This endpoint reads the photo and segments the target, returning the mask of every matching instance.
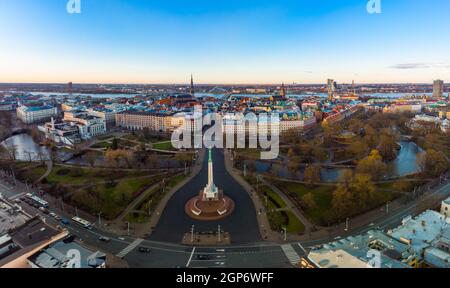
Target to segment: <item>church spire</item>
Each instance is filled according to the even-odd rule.
[[[286,84],[282,83],[280,94],[281,97],[285,98],[286,96],[286,90],[285,85]]]

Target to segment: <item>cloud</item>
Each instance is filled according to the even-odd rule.
[[[406,63],[402,64],[397,64],[390,67],[390,68],[397,69],[419,69],[438,68],[450,68],[450,64],[446,63]]]

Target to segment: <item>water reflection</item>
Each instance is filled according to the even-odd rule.
[[[420,167],[417,163],[417,158],[419,153],[423,152],[423,150],[413,142],[401,141],[399,144],[401,148],[396,159],[388,164],[388,178],[393,177],[401,177],[416,173],[420,171]],[[260,161],[256,161],[255,166],[257,173],[263,173],[270,172],[272,166],[275,171],[277,171],[278,177],[285,177],[303,179],[304,167],[295,173],[293,173],[287,169],[287,167],[276,164],[271,165],[270,163]],[[351,171],[351,169],[345,168],[321,168],[321,177],[323,182],[338,182],[346,171]]]
[[[45,147],[39,145],[35,143],[32,137],[26,134],[20,134],[11,137],[1,143],[3,147],[7,148],[11,153],[15,148],[15,159],[22,161],[34,161],[49,160],[49,150]]]

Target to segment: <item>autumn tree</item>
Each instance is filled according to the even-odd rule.
[[[387,132],[383,132],[380,137],[380,142],[378,146],[378,150],[384,161],[390,161],[395,160],[396,156],[397,158],[398,146],[396,136],[391,134]]]
[[[85,154],[85,157],[87,161],[90,165],[92,167],[94,167],[97,159],[97,156],[95,152],[91,151],[90,151]]]
[[[309,185],[313,185],[321,182],[321,170],[319,165],[310,165],[305,168],[304,177],[304,181],[308,183]]]
[[[449,169],[449,164],[446,157],[442,152],[431,149],[427,149],[426,153],[422,153],[418,156],[417,160],[418,164],[422,171],[424,173],[428,176],[433,177],[438,177]]]
[[[315,198],[313,194],[313,193],[310,192],[306,194],[301,198],[302,203],[305,207],[307,209],[312,210],[316,208],[317,206],[317,202],[316,204]]]
[[[386,164],[382,161],[382,158],[378,150],[372,150],[369,156],[359,161],[356,169],[357,173],[371,175],[372,178],[376,180],[382,179],[386,172],[387,168]]]

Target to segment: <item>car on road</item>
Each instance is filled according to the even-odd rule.
[[[138,250],[139,252],[144,253],[150,253],[151,251],[151,249],[146,247],[139,247]]]
[[[212,256],[210,255],[197,255],[197,260],[211,260],[212,258]]]
[[[61,221],[63,219],[59,216],[57,214],[54,218],[58,221]]]
[[[50,214],[49,215],[54,218],[56,217],[56,214],[54,212],[50,212]]]
[[[100,238],[99,236],[99,241],[104,242],[109,242],[112,240],[108,237],[102,236]]]
[[[49,213],[48,209],[44,208],[45,207],[40,207],[39,210],[45,214],[49,214]]]
[[[66,219],[62,219],[61,222],[62,224],[68,226],[66,225],[70,225],[70,221]]]
[[[123,237],[118,237],[119,240],[124,241],[125,241],[125,238]]]
[[[16,199],[14,202],[18,204],[20,204],[22,201],[20,199]]]

